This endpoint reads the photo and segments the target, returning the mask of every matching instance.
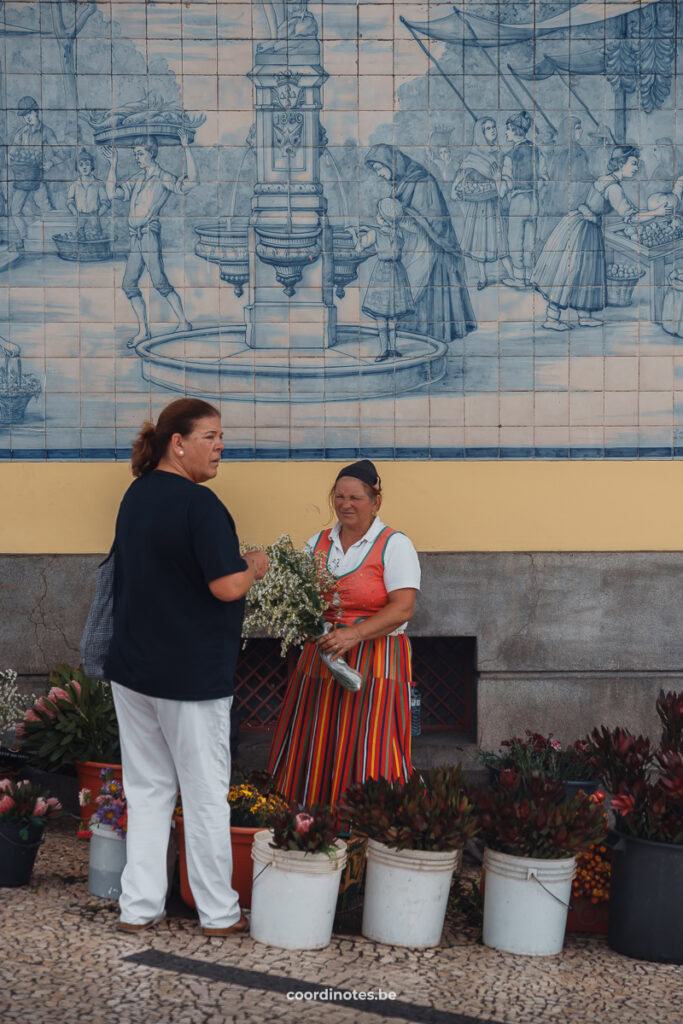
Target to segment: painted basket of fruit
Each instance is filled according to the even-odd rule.
[[[37,397],[41,392],[43,386],[35,374],[22,372],[21,352],[19,346],[0,337],[0,352],[5,357],[0,364],[0,426],[15,425],[24,421],[27,406],[32,398]]]
[[[66,233],[64,234],[56,234],[52,236],[57,248],[58,256],[62,259],[68,261],[95,262],[107,260],[112,258],[111,239],[105,236],[97,238],[86,238],[76,233]]]
[[[114,110],[91,112],[88,117],[96,144],[123,147],[133,147],[141,137],[153,136],[159,146],[175,146],[180,144],[180,134],[184,134],[189,144],[194,142],[196,131],[206,121],[206,116],[201,113],[193,116],[156,96],[146,96],[136,102]]]
[[[454,197],[459,200],[465,202],[480,202],[499,197],[495,184],[490,181],[479,181],[466,179],[458,183],[454,191]]]
[[[606,305],[611,306],[624,307],[632,305],[634,286],[647,272],[638,265],[629,264],[613,263],[607,266],[606,277]]]

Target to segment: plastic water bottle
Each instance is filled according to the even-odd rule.
[[[413,685],[410,692],[411,736],[417,736],[421,735],[421,695],[417,686]]]

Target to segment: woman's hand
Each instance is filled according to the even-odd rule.
[[[349,650],[359,644],[363,639],[357,626],[351,626],[338,629],[333,629],[316,641],[318,645],[324,653],[334,659],[341,657]]]
[[[262,579],[267,573],[269,564],[269,559],[265,551],[258,549],[253,549],[246,552],[243,556],[248,565],[253,569],[256,580]]]

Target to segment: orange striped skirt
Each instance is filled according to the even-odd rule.
[[[370,777],[406,781],[412,771],[410,713],[411,653],[409,639],[402,634],[364,642],[346,653],[346,661],[363,674],[364,682],[360,692],[348,692],[334,680],[325,666],[315,643],[306,643],[286,691],[272,743],[268,766],[277,788],[286,798],[307,804],[322,803],[336,805],[351,783],[361,782]]]

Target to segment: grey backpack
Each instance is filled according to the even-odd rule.
[[[114,585],[115,565],[114,544],[104,562],[99,565],[98,569],[95,593],[80,642],[80,655],[86,674],[95,678],[104,679],[104,664],[108,654],[113,634]]]

